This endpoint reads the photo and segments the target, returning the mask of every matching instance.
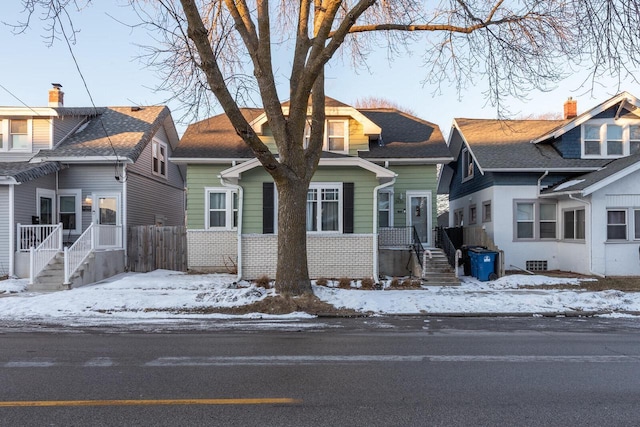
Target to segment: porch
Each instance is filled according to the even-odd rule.
[[[121,226],[111,225],[96,225],[92,223],[83,233],[72,241],[64,241],[63,227],[61,223],[56,225],[27,225],[17,224],[15,262],[15,272],[18,277],[29,278],[29,288],[36,290],[59,290],[94,282],[124,272],[123,230]]]

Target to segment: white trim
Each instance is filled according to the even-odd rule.
[[[442,163],[447,163],[456,160],[452,157],[434,158],[420,158],[416,157],[408,158],[367,158],[365,154],[363,154],[363,158],[368,161],[374,163],[378,162],[391,164],[402,165],[415,164],[436,165]],[[369,150],[358,150],[359,153],[367,153]]]
[[[341,157],[337,158],[321,158],[319,162],[319,166],[338,166],[342,167],[347,166],[356,166],[376,174],[376,178],[393,178],[397,176],[396,173],[383,167],[364,159],[357,157]],[[240,179],[241,174],[254,168],[262,166],[258,159],[255,158],[251,160],[232,167],[225,170],[220,173],[220,177],[227,179]]]
[[[5,116],[19,116],[23,117],[25,116],[32,117],[39,116],[37,117],[50,116],[60,116],[55,109],[46,107],[38,107],[30,108],[18,107],[0,107],[0,115]]]
[[[542,168],[488,168],[483,171],[490,172],[543,172],[547,171],[560,172],[582,172],[586,173],[596,171],[601,169],[603,167],[573,167],[553,168],[549,168],[546,167]]]
[[[547,133],[531,141],[534,144],[544,141],[551,138],[557,138],[601,113],[619,102],[626,102],[637,107],[640,107],[640,102],[637,98],[625,91],[613,97],[592,109],[580,115],[565,125],[553,131]]]
[[[0,117],[0,136],[2,136],[2,140],[0,142],[0,153],[31,153],[33,150],[33,119],[30,117],[21,117],[17,118],[13,117]],[[27,133],[28,147],[16,149],[12,147],[12,134],[10,130],[10,123],[14,120],[26,120],[27,124]],[[17,134],[21,136],[25,134]]]
[[[379,252],[378,243],[379,239],[378,226],[378,193],[385,188],[393,186],[396,181],[395,176],[391,181],[377,186],[373,190],[373,266],[373,279],[376,283],[379,278]],[[390,192],[391,197],[390,202],[391,217],[393,213],[393,197],[394,193],[392,188]],[[393,225],[391,218],[390,220],[391,224]]]
[[[52,201],[51,224],[57,224],[58,222],[56,221],[57,217],[56,213],[57,213],[56,205],[57,199],[56,192],[53,190],[42,188],[36,188],[36,213],[39,218],[41,217],[40,206],[40,198],[50,198]]]
[[[317,205],[315,224],[318,229],[314,231],[308,229],[305,233],[314,235],[323,234],[343,234],[343,227],[344,191],[342,182],[311,182],[307,191],[307,193],[312,190],[318,194],[318,197],[314,200]],[[322,204],[323,200],[321,197],[322,192],[318,190],[324,190],[322,189],[337,190],[338,192],[338,230],[324,230],[320,229],[322,224]],[[306,217],[308,214],[308,208],[306,208],[305,219],[305,228],[306,226]],[[305,207],[307,207],[309,202],[307,198],[305,201]]]
[[[220,181],[222,185],[236,191],[238,195],[238,199],[237,230],[237,262],[236,269],[237,267],[237,276],[235,280],[240,281],[242,278],[243,258],[242,253],[242,232],[243,210],[243,187],[238,185],[226,182],[224,179],[220,178]]]
[[[325,107],[325,117],[330,118],[340,116],[350,117],[362,124],[363,128],[363,133],[366,135],[379,135],[381,132],[381,128],[356,109],[349,106],[344,106],[342,107]],[[268,120],[265,111],[263,113],[250,122],[249,124],[257,134],[262,135],[262,127]],[[289,106],[282,106],[283,115],[288,116],[289,114]],[[311,105],[307,109],[307,116],[311,116],[312,112]]]
[[[640,120],[620,119],[595,119],[582,124],[580,130],[581,136],[580,140],[581,148],[581,158],[586,159],[613,159],[625,157],[630,154],[630,126],[640,126]],[[600,150],[599,154],[585,154],[585,127],[590,126],[599,127],[599,135],[598,142]],[[612,141],[619,141],[622,145],[622,153],[618,154],[608,154],[608,145],[607,130],[610,125],[619,127],[621,131],[621,139]],[[589,141],[595,141],[595,139],[589,139]]]
[[[57,196],[58,208],[57,217],[57,223],[63,223],[60,217],[61,213],[61,207],[60,198],[66,196],[75,196],[75,208],[74,212],[76,216],[76,227],[73,229],[63,229],[63,231],[70,232],[74,234],[80,234],[82,231],[82,212],[81,208],[82,204],[82,193],[81,189],[59,189]]]
[[[582,193],[584,197],[585,196],[589,195],[598,190],[609,185],[622,178],[636,171],[640,170],[640,162],[637,162],[605,178],[594,184],[585,188]]]
[[[231,164],[245,162],[255,159],[253,158],[181,158],[169,157],[169,161],[175,164]]]
[[[238,194],[238,222],[240,219],[240,203],[239,194],[235,187],[227,186],[222,187],[204,187],[205,204],[205,209],[204,226],[207,231],[233,231],[238,228],[233,226],[233,194]],[[225,225],[221,227],[217,226],[210,226],[210,214],[211,210],[210,205],[210,193],[217,193],[225,195],[225,205],[224,209],[225,213]],[[223,178],[220,178],[222,183]]]
[[[32,158],[28,163],[42,163],[52,161],[58,161],[66,163],[84,164],[91,163],[111,163],[115,162],[126,163],[135,163],[131,159],[125,156],[75,156],[71,157],[40,157]]]

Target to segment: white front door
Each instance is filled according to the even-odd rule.
[[[98,228],[96,247],[100,248],[117,247],[122,247],[122,242],[121,212],[120,210],[120,194],[108,195],[94,194],[93,201],[93,221]]]
[[[50,225],[54,223],[55,213],[55,199],[56,201],[55,191],[47,189],[36,188],[36,207],[37,215],[39,218],[39,223],[45,225]]]
[[[431,240],[432,240],[431,226],[432,222],[431,213],[432,209],[431,200],[431,192],[423,191],[407,191],[407,225],[415,228],[423,247],[430,247],[432,244]]]

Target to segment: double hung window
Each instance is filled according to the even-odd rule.
[[[152,174],[167,178],[167,144],[161,141],[153,140],[152,143]]]
[[[342,229],[342,196],[342,183],[331,184],[327,183],[317,184],[312,183],[307,193],[307,201],[306,228],[308,232],[340,232]]]
[[[205,190],[206,196],[206,229],[231,230],[237,228],[238,222],[238,195],[237,191],[228,189],[211,188]]]
[[[590,121],[582,126],[582,158],[616,158],[640,152],[640,125],[632,124],[627,120],[616,120],[615,122],[611,119],[601,119]]]
[[[516,224],[515,235],[515,239],[556,239],[556,234],[557,223],[556,214],[556,203],[544,203],[537,201],[522,201],[515,203],[515,220]]]
[[[585,240],[585,209],[570,209],[563,212],[563,238],[567,240]]]

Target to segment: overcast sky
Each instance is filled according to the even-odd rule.
[[[100,1],[75,16],[74,23],[81,30],[76,44],[72,48],[86,82],[85,87],[67,46],[62,40],[57,40],[51,48],[45,42],[42,21],[34,20],[26,33],[14,35],[10,26],[0,25],[0,39],[4,48],[3,65],[0,74],[0,106],[13,106],[25,104],[31,106],[46,106],[48,90],[53,82],[63,84],[66,106],[91,106],[89,92],[97,106],[147,105],[164,103],[169,95],[153,90],[161,82],[153,69],[148,69],[136,58],[143,53],[139,45],[148,45],[154,41],[142,30],[133,31],[110,17],[132,24],[137,20],[129,7],[121,6],[123,1],[109,2]],[[446,136],[454,117],[496,118],[496,108],[486,104],[481,86],[467,91],[459,97],[454,88],[444,87],[442,93],[434,96],[435,87],[421,85],[425,71],[419,67],[421,48],[416,46],[414,57],[405,57],[389,64],[384,52],[370,57],[369,70],[356,72],[334,60],[326,71],[326,94],[348,104],[353,104],[360,98],[373,96],[388,99],[411,110],[424,119],[438,124]],[[576,75],[562,83],[555,90],[545,93],[532,93],[527,100],[509,99],[509,109],[515,118],[533,114],[561,112],[564,101],[570,96],[578,100],[578,113],[582,112],[617,94],[617,86],[611,82],[605,82],[592,94],[589,87],[579,87],[585,76]],[[20,2],[12,1],[3,3],[2,23],[15,23],[22,19]],[[281,96],[286,99],[288,63],[284,60],[274,66],[281,69]],[[627,82],[621,88],[640,97],[640,85]],[[169,103],[171,109],[176,112],[180,105]],[[185,126],[178,125],[181,134]]]

